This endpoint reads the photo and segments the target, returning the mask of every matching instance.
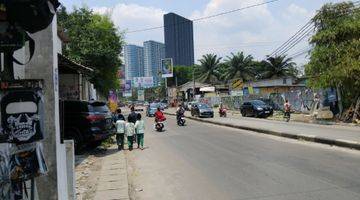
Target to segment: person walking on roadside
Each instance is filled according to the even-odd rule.
[[[136,123],[137,119],[137,112],[136,114],[135,109],[132,105],[131,110],[131,112],[128,116],[128,122],[130,122],[134,124]]]
[[[291,105],[287,99],[286,98],[284,105],[284,118],[286,118],[286,121],[289,121],[290,119]]]
[[[125,129],[126,123],[125,119],[120,117],[116,122],[115,124],[116,128],[116,139],[118,147],[118,150],[120,150],[124,149]]]
[[[125,117],[123,116],[122,111],[119,107],[116,111],[116,113],[114,115],[114,123],[116,123],[116,121],[121,120],[125,121]]]
[[[140,112],[137,116],[137,120],[135,124],[136,135],[137,139],[138,149],[139,147],[142,151],[144,148],[144,136],[145,128],[145,124],[144,120],[141,119],[141,115]]]
[[[133,147],[134,138],[135,132],[135,128],[134,123],[130,122],[127,122],[125,127],[125,131],[127,136],[128,146],[129,150],[132,151]]]

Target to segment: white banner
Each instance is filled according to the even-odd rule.
[[[133,87],[138,88],[150,88],[154,86],[153,82],[153,77],[134,77],[133,80]]]

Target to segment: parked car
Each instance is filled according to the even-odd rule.
[[[266,118],[272,115],[273,115],[273,108],[264,102],[260,100],[251,100],[253,101],[248,101],[243,103],[240,109],[242,116],[246,117],[250,116],[258,118],[263,117],[261,118]]]
[[[158,107],[160,107],[160,104],[158,103],[151,103],[147,108],[146,112],[146,116],[150,117],[154,117],[155,116],[155,112],[156,112]]]
[[[96,101],[92,102],[84,101],[64,101],[63,107],[64,125],[64,139],[74,139],[75,148],[79,150],[85,145],[90,144],[100,144],[104,140],[111,136],[115,131],[112,119],[111,113],[105,102],[100,102]]]
[[[192,104],[191,110],[191,114],[192,116],[203,117],[208,117],[213,118],[214,116],[214,112],[212,108],[209,105],[201,103],[194,103],[196,104]]]

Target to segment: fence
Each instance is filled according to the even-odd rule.
[[[276,110],[283,110],[283,106],[286,98],[287,98],[292,106],[292,109],[298,112],[309,113],[313,103],[314,103],[315,99],[314,100],[315,94],[320,100],[320,102],[325,102],[329,99],[329,94],[328,90],[323,90],[314,92],[313,90],[307,89],[300,89],[302,90],[291,91],[283,93],[273,93],[262,95],[233,96],[213,97],[204,97],[199,99],[200,102],[208,104],[212,106],[219,105],[221,103],[227,107],[231,110],[239,110],[243,102],[257,99],[262,100],[266,103],[270,105]]]

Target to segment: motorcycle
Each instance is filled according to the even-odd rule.
[[[220,117],[226,117],[227,115],[227,110],[225,108],[221,108],[220,107],[219,112]]]
[[[164,123],[162,123],[166,120],[159,120],[155,119],[155,130],[159,132],[162,132],[164,128]]]
[[[161,122],[156,122],[155,127],[156,131],[161,132],[162,132],[164,128],[164,124]]]
[[[185,126],[185,122],[186,122],[184,115],[180,115],[182,116],[178,116],[177,119],[177,124],[180,126]]]

